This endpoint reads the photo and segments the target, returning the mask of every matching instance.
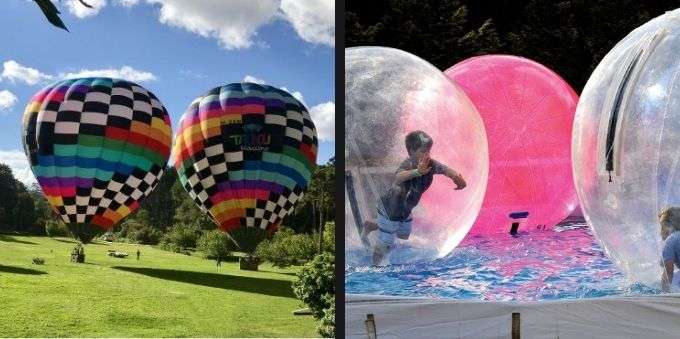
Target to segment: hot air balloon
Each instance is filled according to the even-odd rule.
[[[158,183],[169,157],[171,140],[171,129],[168,113],[155,95],[137,84],[124,80],[99,77],[64,80],[54,83],[35,94],[27,106],[23,118],[23,146],[35,176],[53,210],[58,214],[74,236],[85,244],[98,234],[110,229],[124,218],[137,209]]]
[[[229,233],[244,252],[252,252],[247,243],[257,242],[245,238],[273,233],[281,223],[284,217],[292,211],[295,204],[303,195],[308,185],[316,162],[318,141],[315,127],[305,106],[288,92],[271,86],[248,83],[233,83],[212,89],[194,100],[183,115],[173,148],[173,162],[182,185],[199,207],[208,214],[221,230]]]

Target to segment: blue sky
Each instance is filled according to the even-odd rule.
[[[261,82],[284,88],[304,101],[316,123],[320,139],[318,163],[325,163],[334,153],[334,45],[335,37],[333,0],[191,0],[85,0],[96,8],[90,11],[74,0],[53,1],[62,12],[61,16],[71,33],[50,25],[32,0],[4,0],[0,17],[0,124],[3,128],[0,138],[0,162],[8,163],[20,180],[30,183],[33,179],[21,147],[21,116],[26,103],[35,92],[51,82],[66,77],[96,75],[123,77],[139,83],[156,94],[170,113],[175,131],[180,117],[193,98],[218,85],[246,80]]]

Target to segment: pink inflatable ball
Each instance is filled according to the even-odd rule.
[[[376,206],[380,196],[386,192],[393,183],[395,170],[407,156],[404,140],[408,133],[415,130],[426,131],[434,140],[431,157],[455,169],[464,175],[469,187],[457,192],[455,183],[445,177],[438,175],[413,212],[412,234],[408,240],[396,240],[388,262],[399,263],[440,257],[449,253],[464,237],[475,220],[486,189],[488,162],[486,138],[482,121],[475,108],[465,94],[438,69],[416,56],[397,49],[378,47],[354,47],[345,50],[345,78],[346,182],[347,194],[354,203],[350,203],[351,215],[345,220],[355,228],[359,222],[376,219]],[[356,244],[356,232],[347,232],[346,245]]]
[[[510,231],[512,222],[519,222],[519,231],[552,227],[567,217],[578,204],[571,171],[571,133],[578,97],[572,88],[558,75],[544,66],[528,59],[509,55],[486,55],[465,60],[446,70],[446,75],[460,86],[476,106],[485,124],[489,146],[489,178],[486,195],[478,218],[471,230],[470,234],[506,233]],[[526,218],[511,218],[510,213],[529,212]]]

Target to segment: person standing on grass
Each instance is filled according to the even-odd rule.
[[[140,257],[141,253],[139,248],[137,248],[136,255],[138,262],[140,259]]]

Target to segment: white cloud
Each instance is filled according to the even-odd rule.
[[[335,135],[335,106],[334,102],[328,102],[313,106],[310,110],[310,114],[316,128],[319,140],[322,141],[334,141]]]
[[[139,0],[116,0],[116,3],[119,5],[126,7],[131,7],[137,5],[139,2]]]
[[[16,95],[13,93],[7,90],[3,90],[1,91],[0,92],[0,114],[4,111],[8,111],[13,108],[16,103],[18,99]]]
[[[58,77],[63,79],[85,77],[106,77],[123,79],[135,82],[139,82],[152,81],[157,79],[153,73],[145,71],[141,71],[128,66],[124,66],[118,69],[103,69],[93,70],[83,69],[77,72],[65,73],[61,73]]]
[[[202,79],[206,79],[207,77],[206,75],[202,73],[189,70],[180,70],[179,72],[181,77],[184,78]]]
[[[0,150],[0,162],[8,165],[12,170],[14,177],[18,180],[29,186],[33,183],[37,182],[32,172],[27,158],[22,150]]]
[[[216,38],[220,46],[227,50],[249,48],[254,44],[262,46],[268,45],[263,41],[256,41],[257,33],[260,27],[276,20],[288,20],[302,40],[315,44],[323,44],[333,47],[335,40],[335,0],[258,0],[254,1],[242,0],[145,0],[146,3],[160,6],[159,21],[164,24],[184,29],[207,38]],[[93,8],[88,8],[75,0],[67,0],[66,5],[70,13],[81,19],[97,15],[107,4],[107,0],[86,0]],[[139,4],[143,0],[113,0],[113,4],[129,8]]]
[[[243,79],[242,82],[247,82],[254,83],[262,85],[266,84],[266,81],[264,80],[250,75],[246,75]]]
[[[292,92],[286,87],[281,87],[281,89],[289,93],[295,98],[299,101],[304,105],[307,106],[307,105],[301,92],[297,91]]]
[[[290,94],[304,105],[307,106],[303,97],[302,93],[298,91],[295,91]]]
[[[335,40],[335,1],[329,0],[281,0],[281,9],[287,20],[291,23],[298,34],[303,40],[312,43],[334,46]]]
[[[1,78],[9,80],[13,82],[19,81],[29,85],[34,85],[42,82],[51,80],[53,77],[47,74],[45,74],[36,69],[24,66],[13,60],[8,60],[3,63],[3,70],[0,76]]]
[[[71,14],[72,14],[80,19],[97,15],[106,4],[106,0],[85,0],[85,2],[93,8],[88,8],[78,1],[74,0],[70,0],[65,2],[66,6]]]
[[[272,20],[277,13],[279,2],[274,0],[240,1],[202,0],[189,1],[183,0],[148,0],[146,2],[161,5],[159,21],[164,24],[181,28],[205,37],[216,38],[219,42],[220,46],[228,50],[234,49],[247,48],[251,46],[257,30],[260,26]]]

